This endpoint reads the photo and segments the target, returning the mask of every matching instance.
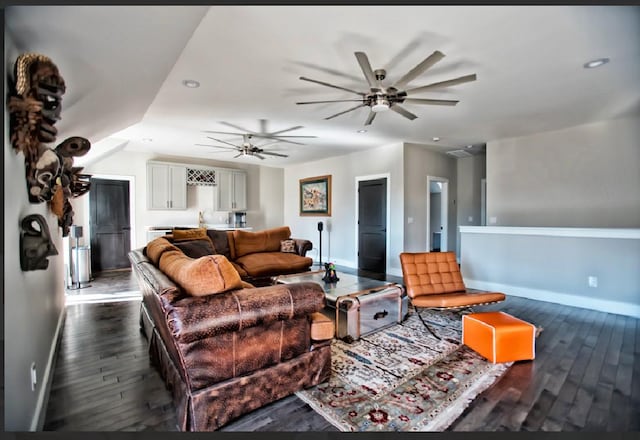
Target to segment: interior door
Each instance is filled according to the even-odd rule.
[[[358,269],[382,274],[386,273],[386,256],[387,252],[386,245],[387,223],[387,178],[362,181],[358,182]]]
[[[92,272],[124,268],[129,267],[128,253],[130,249],[130,232],[129,191],[129,181],[124,181],[92,178],[89,194],[90,216],[90,235]]]

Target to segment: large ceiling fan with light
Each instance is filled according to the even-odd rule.
[[[369,92],[362,92],[320,81],[301,76],[299,79],[349,92],[361,96],[357,99],[332,100],[299,102],[295,103],[300,105],[309,104],[320,104],[340,102],[359,102],[356,106],[323,119],[328,120],[366,106],[370,107],[370,112],[364,125],[370,125],[379,112],[391,110],[411,120],[417,119],[416,115],[399,105],[404,103],[411,104],[455,106],[459,101],[453,100],[414,98],[409,95],[451,86],[476,80],[476,74],[471,74],[448,80],[408,89],[406,87],[409,83],[446,56],[441,52],[436,50],[430,55],[390,86],[384,86],[382,82],[386,77],[386,71],[382,69],[373,70],[367,56],[364,52],[355,52],[355,55],[369,86]]]
[[[264,119],[259,120],[260,126],[260,132],[251,131],[227,122],[219,122],[222,124],[241,130],[241,133],[220,131],[204,130],[205,133],[213,133],[237,136],[242,136],[242,145],[237,145],[227,141],[208,136],[208,138],[220,143],[226,144],[226,146],[219,145],[197,144],[195,145],[219,148],[238,151],[238,154],[234,158],[245,156],[254,156],[262,160],[266,158],[262,155],[267,155],[281,157],[289,157],[287,155],[264,150],[264,147],[282,142],[303,145],[304,144],[290,140],[292,138],[314,138],[317,136],[306,136],[284,135],[282,134],[304,127],[298,126],[274,132],[267,131],[267,121]],[[252,138],[271,140],[266,143],[261,145],[252,144]]]

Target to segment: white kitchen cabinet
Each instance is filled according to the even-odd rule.
[[[148,209],[165,210],[186,210],[187,206],[187,170],[185,166],[162,163],[155,163],[149,162],[147,165],[147,205]]]
[[[246,172],[241,170],[219,169],[216,172],[217,186],[218,190],[217,199],[217,211],[243,211],[247,209],[246,196]]]

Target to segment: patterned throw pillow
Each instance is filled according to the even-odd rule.
[[[199,239],[208,238],[207,232],[207,228],[195,228],[193,229],[173,229],[172,234],[174,242],[178,241]]]
[[[281,241],[280,252],[287,253],[296,253],[296,247],[295,242],[292,238],[287,240],[283,240]]]

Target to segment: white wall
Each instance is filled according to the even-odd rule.
[[[404,215],[404,249],[408,252],[422,252],[427,250],[426,232],[427,222],[427,198],[429,194],[427,186],[427,176],[441,177],[448,179],[448,223],[447,246],[449,250],[456,250],[456,206],[455,202],[457,190],[456,175],[456,159],[445,154],[433,151],[423,145],[404,143],[404,192],[405,196]],[[408,223],[408,217],[413,218],[413,223]]]
[[[516,226],[531,226],[616,227],[631,228],[640,226],[640,117],[598,122],[560,130],[535,134],[530,136],[487,142],[487,218],[496,217],[495,225]]]
[[[227,223],[228,212],[218,212],[213,210],[213,187],[188,186],[187,195],[187,209],[174,211],[147,210],[146,163],[149,159],[175,163],[214,166],[227,168],[244,169],[247,173],[247,224],[255,230],[263,229],[282,225],[283,171],[279,169],[250,164],[244,164],[210,160],[192,159],[181,157],[160,156],[152,154],[122,150],[101,159],[96,163],[88,165],[83,172],[101,177],[110,176],[126,176],[134,182],[135,213],[135,243],[131,246],[140,247],[146,245],[146,231],[148,226],[194,225],[198,224],[198,212],[203,211],[205,223],[216,224]],[[88,214],[89,196],[74,200],[74,210],[82,214],[77,216],[77,223],[85,226],[85,243],[88,244],[89,236],[89,221]]]
[[[9,431],[28,431],[41,427],[50,369],[58,332],[64,320],[64,268],[61,232],[57,225],[57,219],[49,210],[46,204],[29,204],[25,179],[24,157],[22,153],[16,154],[9,141],[9,116],[5,111],[4,124],[4,251],[3,255],[4,275],[4,330],[2,335],[4,347],[4,430]],[[20,221],[29,214],[41,214],[47,221],[50,234],[59,254],[48,258],[49,264],[48,269],[24,272],[20,268]],[[10,35],[5,35],[5,79],[9,73],[13,77],[13,65],[18,55],[22,52],[15,48]],[[31,391],[30,368],[35,361],[38,382],[35,391]],[[7,96],[6,80],[3,96]]]
[[[388,273],[401,274],[398,254],[403,250],[403,213],[404,209],[403,164],[403,144],[393,144],[370,150],[288,167],[284,171],[284,223],[290,226],[294,237],[312,240],[316,259],[319,243],[318,222],[323,220],[324,226],[322,242],[323,262],[331,261],[349,267],[357,267],[357,226],[355,220],[357,216],[356,178],[388,173],[390,220],[388,228],[390,246],[387,250],[388,260]],[[304,178],[332,174],[332,216],[299,216],[299,180]]]

